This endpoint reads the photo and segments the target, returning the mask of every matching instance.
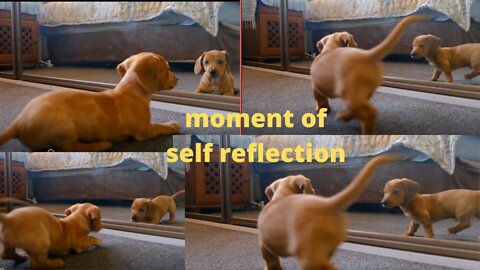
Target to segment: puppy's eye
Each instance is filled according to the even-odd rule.
[[[396,189],[394,189],[392,192],[393,195],[396,195],[400,192]]]
[[[139,211],[142,212],[145,210],[142,208],[140,208]]]
[[[426,45],[423,44],[420,44],[419,47],[422,48]]]
[[[206,60],[205,59],[204,64],[209,64],[209,62],[210,61]]]
[[[225,62],[224,61],[220,59],[218,61],[217,59],[217,63],[221,65]]]

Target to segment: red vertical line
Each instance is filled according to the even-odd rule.
[[[242,114],[243,108],[243,104],[242,106],[243,100],[243,95],[242,76],[242,61],[243,57],[242,46],[242,40],[243,36],[242,33],[243,28],[242,9],[242,0],[240,0],[240,45],[239,43],[240,49],[240,61],[239,65],[240,75],[240,114]],[[240,135],[242,135],[243,127],[242,118],[240,118]]]

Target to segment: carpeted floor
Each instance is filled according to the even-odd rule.
[[[258,246],[258,239],[256,234],[236,231],[224,229],[187,222],[186,227],[186,249],[185,256],[186,260],[185,265],[188,270],[231,269],[231,270],[258,269],[263,269],[264,263],[259,253]],[[453,268],[442,267],[392,258],[339,249],[334,256],[332,262],[338,269],[359,270],[369,269],[416,270],[426,270],[430,269],[435,270],[451,269]],[[281,259],[283,268],[287,270],[300,269],[293,258]]]
[[[0,130],[3,131],[17,116],[31,99],[48,91],[47,90],[10,83],[0,82]],[[170,111],[155,109],[151,109],[152,122],[164,122],[172,120],[178,121],[181,125],[180,134],[239,134],[239,129],[231,128],[185,128],[185,113],[179,113]],[[172,140],[171,136],[162,136],[152,140],[144,142],[126,141],[115,144],[109,151],[122,151],[126,152],[133,151],[145,152],[154,151],[165,151],[172,146]],[[12,140],[0,147],[0,151],[30,151],[25,147],[17,140]]]
[[[91,234],[101,238],[103,242],[101,247],[91,249],[84,253],[78,254],[71,254],[59,257],[65,260],[65,267],[61,269],[133,269],[178,270],[185,269],[184,252],[184,247],[161,244],[139,240],[103,234],[101,232]],[[28,269],[28,262],[15,265],[13,261],[0,260],[0,269]]]
[[[250,69],[243,69],[243,112],[251,114],[258,112],[266,114],[276,112],[282,114],[289,110],[294,114],[293,121],[295,128],[244,128],[241,134],[330,134],[360,134],[360,122],[356,119],[349,122],[337,121],[334,116],[336,112],[343,110],[344,106],[339,98],[331,101],[332,111],[325,120],[325,127],[303,128],[301,122],[301,116],[306,113],[313,113],[316,103],[313,98],[309,80],[291,77]],[[480,128],[478,121],[480,114],[480,109],[471,108],[396,95],[376,92],[371,100],[378,112],[376,134],[413,134],[417,135],[428,134],[480,134]]]

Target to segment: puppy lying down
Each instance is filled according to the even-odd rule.
[[[7,214],[0,214],[0,222],[2,225],[0,233],[0,240],[4,246],[2,255],[2,259],[7,260],[13,260],[18,263],[28,260],[26,256],[16,253],[15,248],[22,248],[30,257],[29,267],[34,268],[52,268],[64,266],[64,261],[58,258],[50,260],[49,255],[65,255],[73,251],[80,253],[85,251],[92,246],[97,246],[101,243],[101,239],[88,235],[92,231],[98,231],[102,229],[100,209],[92,204],[85,203],[83,204],[77,204],[69,208],[65,211],[66,217],[59,219],[50,214],[47,210],[37,207],[27,207],[19,208]]]
[[[0,134],[0,145],[13,138],[17,138],[26,146],[32,150],[83,151],[92,152],[103,151],[111,147],[113,143],[132,138],[138,141],[150,140],[161,135],[171,135],[179,132],[179,122],[172,121],[164,123],[151,123],[150,104],[151,95],[160,90],[169,90],[176,86],[177,78],[169,69],[168,63],[162,56],[153,53],[143,52],[130,57],[116,67],[122,78],[116,88],[98,92],[94,92],[78,90],[70,90],[52,91],[39,96],[30,101],[10,126]]]
[[[335,269],[330,260],[339,244],[345,239],[347,224],[345,211],[360,195],[370,181],[376,169],[381,165],[399,160],[401,156],[393,155],[381,155],[370,160],[351,183],[344,190],[329,198],[306,194],[293,194],[273,199],[261,212],[258,219],[259,241],[260,252],[266,264],[265,270],[282,269],[279,258],[295,256],[302,269]]]
[[[142,198],[136,198],[133,202],[131,208],[131,220],[135,222],[143,222],[155,224],[159,224],[162,217],[166,215],[167,211],[169,213],[169,217],[168,224],[173,224],[175,219],[176,207],[174,200],[181,194],[185,193],[185,189],[177,192],[171,196],[167,196],[163,195],[155,197],[154,199]]]
[[[454,234],[470,227],[470,220],[474,215],[480,220],[480,191],[476,190],[458,189],[454,189],[432,194],[418,194],[419,184],[412,180],[404,178],[402,179],[394,179],[387,182],[384,189],[384,196],[382,200],[382,205],[387,208],[400,207],[405,214],[411,221],[408,230],[403,234],[407,236],[414,236],[421,223],[425,231],[425,237],[430,238],[434,238],[432,224],[438,221],[445,219],[453,218],[457,220],[458,224],[448,229],[450,233]]]

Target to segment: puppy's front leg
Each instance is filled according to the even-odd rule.
[[[260,243],[260,248],[261,254],[266,264],[264,270],[282,270],[282,268],[280,262],[279,257],[275,255],[270,252]]]
[[[180,127],[178,122],[176,121],[167,121],[169,122],[161,123],[153,123],[149,125],[145,128],[137,132],[134,136],[134,137],[136,141],[144,141],[148,140],[153,139],[161,135],[167,135],[178,134]]]
[[[420,221],[424,227],[425,235],[424,237],[428,238],[432,238],[434,237],[433,233],[432,224],[429,214],[427,212],[427,214],[421,217],[420,216]]]
[[[226,91],[221,95],[230,96],[234,96],[234,90],[233,88],[231,89]]]
[[[435,68],[433,72],[432,77],[429,79],[432,81],[437,81],[439,77],[441,74],[441,70],[439,70]]]
[[[409,225],[409,227],[405,233],[404,231],[404,235],[409,236],[414,236],[414,235],[418,229],[420,224],[416,222],[415,222],[412,220]]]
[[[99,238],[92,236],[87,235],[78,241],[78,245],[74,247],[75,252],[77,253],[81,253],[85,251],[92,246],[99,246],[102,242],[103,241]]]

